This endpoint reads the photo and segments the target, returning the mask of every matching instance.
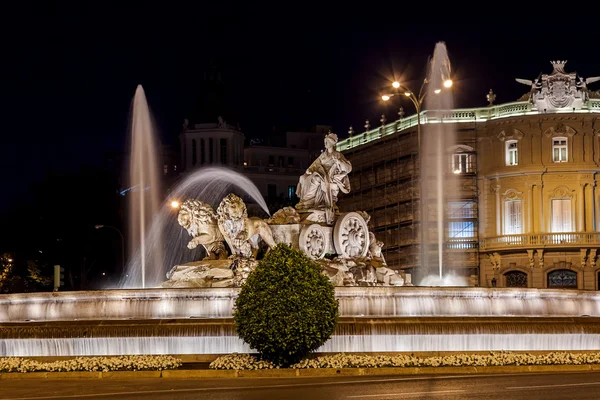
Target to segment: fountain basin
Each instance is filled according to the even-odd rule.
[[[469,351],[510,350],[600,350],[600,293],[574,290],[460,287],[336,287],[335,293],[340,305],[340,318],[335,333],[318,351],[327,352]],[[131,354],[219,354],[235,352],[254,352],[235,333],[232,309],[240,288],[164,289],[145,289],[13,294],[0,296],[0,356],[77,356]]]
[[[470,287],[337,287],[335,291],[340,307],[340,317],[385,317],[389,318],[408,317],[577,317],[583,316],[600,317],[600,293],[587,291],[556,289],[489,288]],[[140,289],[96,291],[32,293],[0,295],[0,323],[10,322],[96,320],[211,318],[230,318],[235,300],[240,288],[157,288],[153,289]]]
[[[510,350],[514,351],[565,350],[598,350],[600,346],[600,318],[581,318],[467,317],[461,318],[415,317],[409,318],[340,318],[334,334],[318,351],[322,353],[333,352],[391,352],[470,351]],[[205,354],[250,353],[254,351],[236,336],[234,320],[230,318],[214,319],[129,320],[11,323],[0,324],[0,356],[80,356],[134,354]]]

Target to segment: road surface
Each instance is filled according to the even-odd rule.
[[[540,373],[479,375],[347,377],[315,378],[245,378],[223,379],[161,379],[115,380],[105,379],[70,380],[0,380],[0,400],[35,400],[82,399],[165,400],[170,399],[183,400],[200,399],[223,400],[256,400],[271,399],[308,400],[433,399],[456,400],[460,399],[513,400],[559,400],[600,399],[600,372],[572,373]]]

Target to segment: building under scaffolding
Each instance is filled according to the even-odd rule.
[[[383,251],[388,266],[412,274],[415,280],[439,270],[438,220],[435,196],[427,196],[426,218],[421,218],[420,212],[421,196],[421,169],[417,150],[418,134],[415,115],[350,138],[340,143],[338,147],[351,162],[354,167],[350,175],[351,192],[340,199],[340,210],[365,210],[371,217],[369,224],[376,237],[385,244]],[[478,236],[476,154],[477,126],[474,122],[457,126],[456,144],[447,148],[447,156],[443,173],[448,180],[456,180],[458,189],[445,195],[443,218],[442,262],[443,268],[451,268],[456,275],[472,277],[472,284],[477,284],[478,268]],[[425,123],[434,119],[430,112],[423,113],[421,118]],[[422,240],[420,233],[422,225],[427,225]],[[421,262],[421,242],[426,263]],[[427,188],[436,184],[430,179]]]

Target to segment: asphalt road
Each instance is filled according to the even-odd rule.
[[[567,400],[600,399],[600,372],[566,373],[538,374],[425,376],[403,377],[353,377],[277,379],[269,378],[201,379],[178,380],[168,379],[111,380],[107,379],[77,380],[0,380],[0,400],[86,399],[163,400],[170,399],[183,400],[200,399],[223,400],[286,399],[333,400],[436,399],[453,400],[457,399],[546,400],[562,399]]]

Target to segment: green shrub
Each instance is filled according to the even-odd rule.
[[[300,361],[327,341],[333,333],[337,323],[338,311],[338,302],[335,298],[333,286],[327,277],[322,274],[320,266],[311,260],[301,251],[292,249],[284,244],[279,244],[264,257],[242,287],[236,302],[233,315],[239,337],[254,349],[260,352],[262,358],[282,366],[288,366]]]

